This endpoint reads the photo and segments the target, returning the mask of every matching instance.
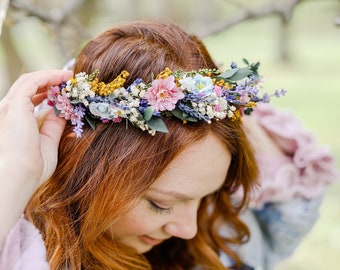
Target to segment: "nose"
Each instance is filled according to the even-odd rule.
[[[194,206],[189,209],[187,208],[182,210],[180,214],[176,215],[176,217],[171,221],[166,224],[165,224],[163,228],[166,233],[172,236],[184,239],[190,239],[194,238],[197,233],[197,211],[198,209],[197,205]]]

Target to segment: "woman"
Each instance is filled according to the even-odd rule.
[[[229,196],[241,185],[247,192],[256,178],[257,170],[253,156],[239,121],[220,121],[209,124],[202,122],[184,125],[177,119],[165,118],[168,134],[157,133],[153,136],[123,123],[98,124],[95,131],[85,126],[81,139],[76,139],[72,126],[66,126],[60,142],[58,164],[53,176],[35,192],[26,209],[25,216],[41,231],[47,250],[47,258],[51,268],[88,269],[144,269],[148,268],[189,269],[197,265],[208,265],[215,269],[224,268],[218,259],[218,253],[221,248],[238,263],[238,256],[228,247],[228,243],[235,244],[243,242],[248,236],[248,231],[238,217],[239,206],[232,206]],[[131,85],[138,77],[147,83],[153,74],[160,74],[165,68],[189,70],[216,67],[200,41],[184,32],[176,26],[151,23],[137,23],[111,29],[90,42],[77,57],[74,69],[74,73],[85,72],[89,74],[96,69],[100,70],[98,77],[99,81],[108,83],[118,76],[124,69],[130,73],[124,85]],[[224,220],[236,231],[233,235],[224,239],[218,236],[218,223]],[[209,214],[208,205],[214,201],[215,210]],[[168,249],[169,245],[172,250],[163,254],[163,249]]]
[[[121,121],[123,110],[112,112],[120,117],[112,116],[110,123],[104,118],[102,123],[97,123],[94,131],[90,126],[95,123],[87,118],[88,126],[73,120],[73,126],[68,124],[61,135],[64,122],[49,113],[38,134],[35,123],[26,121],[24,126],[14,124],[16,115],[32,113],[33,107],[47,95],[34,96],[34,91],[50,85],[57,85],[69,77],[70,73],[56,71],[27,75],[18,80],[2,103],[1,111],[9,130],[26,128],[32,132],[29,141],[13,138],[5,134],[1,141],[1,156],[6,157],[0,171],[8,178],[5,183],[9,201],[16,204],[15,212],[8,213],[8,209],[2,205],[4,217],[11,216],[4,228],[3,236],[12,225],[37,186],[44,182],[35,192],[26,206],[25,217],[30,223],[21,218],[7,238],[2,253],[9,254],[11,238],[17,235],[15,231],[34,225],[40,232],[46,247],[48,264],[51,269],[169,269],[227,269],[231,267],[241,268],[243,259],[239,257],[236,247],[249,239],[249,231],[240,216],[240,211],[245,205],[252,187],[256,185],[258,173],[253,153],[240,121],[226,118],[208,124],[203,121],[184,124],[190,117],[181,115],[183,121],[170,117],[162,117],[161,130],[167,129],[168,133],[155,132],[152,126],[129,119]],[[75,74],[82,72],[90,75],[98,68],[96,87],[101,82],[108,83],[117,78],[123,81],[123,86],[135,86],[136,78],[150,83],[158,73],[160,78],[170,78],[166,69],[190,71],[205,68],[213,70],[217,68],[200,40],[187,34],[175,25],[146,22],[137,22],[110,29],[87,44],[77,57],[73,69]],[[11,154],[13,141],[18,141],[14,148],[31,154],[17,160],[18,151]],[[55,102],[62,93],[51,98],[58,112],[67,119],[66,111]],[[151,112],[151,119],[158,119],[161,105],[154,100],[153,106],[159,109]],[[52,177],[58,142],[60,136],[58,163]],[[46,265],[40,259],[35,263],[29,260],[35,270],[40,262],[42,270]],[[0,259],[12,266],[19,260],[6,260],[3,254]],[[22,194],[16,202],[12,196],[18,189]],[[100,109],[90,111],[102,117]],[[14,164],[24,170],[14,171]],[[237,190],[242,190],[243,194],[237,197]],[[15,183],[8,183],[8,179],[16,179]],[[8,111],[13,112],[13,116],[4,114]],[[150,133],[139,130],[148,128]],[[219,259],[226,254],[227,260]],[[227,233],[222,232],[222,227],[227,229]],[[153,102],[149,96],[149,105]]]

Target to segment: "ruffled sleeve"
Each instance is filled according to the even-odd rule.
[[[48,264],[46,260],[46,249],[41,235],[39,231],[35,228],[33,224],[21,217],[16,224],[11,230],[7,236],[4,245],[0,251],[0,270],[46,270],[50,269]]]
[[[329,147],[318,145],[312,133],[304,129],[302,124],[294,115],[291,111],[285,110],[279,110],[268,104],[262,104],[257,107],[252,116],[268,135],[279,147],[285,155],[279,156],[274,156],[259,154],[256,156],[260,172],[260,186],[252,191],[250,206],[256,208],[261,208],[265,203],[272,202],[280,202],[287,201],[293,198],[298,198],[313,199],[323,194],[325,190],[326,185],[337,180],[339,175],[336,165],[335,159],[331,152]]]

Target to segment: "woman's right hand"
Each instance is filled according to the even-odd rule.
[[[42,71],[25,74],[20,77],[12,86],[6,95],[0,103],[0,184],[0,218],[1,222],[0,241],[22,212],[26,204],[30,197],[37,188],[52,175],[56,167],[59,141],[65,125],[65,120],[56,116],[53,110],[49,112],[40,129],[34,114],[34,107],[47,97],[47,88],[53,85],[57,85],[73,76],[72,71],[52,70],[54,71]]]

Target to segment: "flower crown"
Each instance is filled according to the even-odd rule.
[[[104,123],[113,122],[120,122],[124,119],[142,130],[147,130],[152,136],[157,132],[169,132],[161,117],[174,117],[180,119],[184,123],[202,121],[209,123],[214,119],[218,120],[226,118],[233,120],[241,119],[243,113],[250,114],[257,102],[270,102],[270,97],[274,95],[278,97],[286,93],[285,89],[278,90],[272,95],[265,94],[259,98],[259,89],[260,77],[258,73],[259,63],[251,64],[243,58],[246,67],[240,68],[233,62],[230,69],[223,73],[216,69],[201,69],[197,71],[184,72],[180,69],[174,72],[167,68],[146,84],[140,79],[135,80],[131,85],[126,88],[122,87],[130,73],[123,71],[113,81],[108,83],[100,82],[97,77],[99,71],[97,70],[90,75],[83,72],[77,74],[72,78],[58,86],[51,86],[49,93],[49,104],[53,106],[57,115],[71,121],[77,137],[81,137],[83,130],[83,126],[85,122],[95,129],[95,123],[99,120]]]

